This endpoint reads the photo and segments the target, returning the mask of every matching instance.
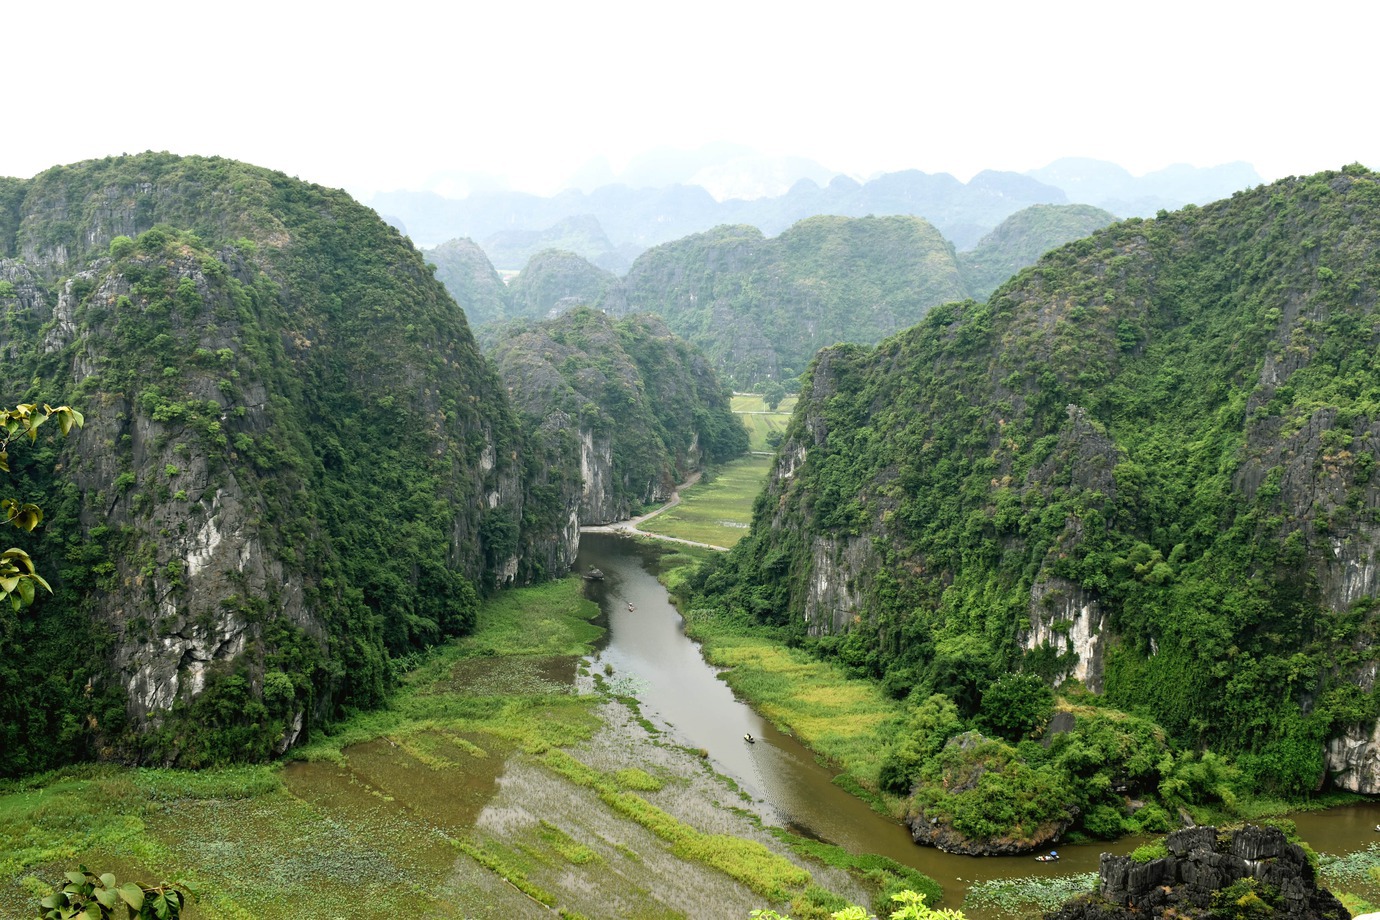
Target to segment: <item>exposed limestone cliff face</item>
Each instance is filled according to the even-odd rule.
[[[582,524],[603,524],[627,518],[628,509],[625,503],[620,504],[617,500],[613,481],[614,471],[611,439],[606,436],[597,440],[593,431],[581,430],[579,434],[581,487],[578,517]]]
[[[876,562],[871,539],[864,537],[833,538],[813,537],[804,616],[809,635],[830,635],[843,633],[863,621],[865,589],[870,583]]]
[[[1103,665],[1106,641],[1104,610],[1095,594],[1068,580],[1050,576],[1032,586],[1030,608],[1030,629],[1022,632],[1018,640],[1021,648],[1029,653],[1046,646],[1054,651],[1065,664],[1056,682],[1072,677],[1078,680],[1089,690],[1100,692],[1103,688]]]

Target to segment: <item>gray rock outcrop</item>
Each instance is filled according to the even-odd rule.
[[[1231,898],[1233,910],[1245,899],[1251,900],[1251,916],[1296,920],[1349,920],[1349,913],[1335,896],[1317,885],[1316,873],[1302,847],[1289,842],[1279,828],[1248,826],[1221,835],[1215,827],[1192,827],[1170,834],[1164,842],[1169,855],[1141,864],[1126,856],[1101,855],[1098,894],[1077,899],[1046,915],[1046,920],[1127,920],[1132,917],[1169,916],[1188,918],[1218,916],[1225,896]]]

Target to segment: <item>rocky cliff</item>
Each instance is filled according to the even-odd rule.
[[[542,561],[536,540],[520,531],[524,513],[543,506],[525,467],[523,441],[501,387],[474,344],[463,315],[404,239],[345,195],[231,161],[148,154],[53,169],[19,186],[13,233],[0,241],[0,339],[9,403],[29,399],[80,406],[88,421],[82,435],[32,459],[19,478],[48,499],[52,517],[33,553],[57,572],[54,597],[4,621],[0,636],[11,665],[0,671],[10,732],[0,772],[19,771],[90,751],[137,761],[193,764],[261,756],[283,749],[343,707],[375,705],[390,682],[390,659],[469,628],[477,593],[560,569],[564,555]],[[53,643],[77,641],[82,660],[33,677],[34,667],[64,658]],[[67,750],[53,751],[45,734],[57,724]]]
[[[1146,916],[1197,918],[1237,916],[1299,920],[1348,920],[1350,914],[1334,895],[1317,885],[1316,872],[1302,846],[1290,843],[1278,828],[1249,826],[1223,834],[1213,827],[1195,827],[1176,832],[1165,838],[1166,855],[1140,864],[1125,856],[1102,855],[1097,894],[1077,899],[1048,914],[1045,920],[1118,920]]]

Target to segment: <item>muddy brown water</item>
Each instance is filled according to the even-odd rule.
[[[945,887],[945,904],[961,904],[971,883],[987,880],[1096,872],[1101,852],[1127,853],[1145,841],[1136,838],[1086,845],[1060,845],[1058,863],[1039,863],[1031,857],[965,857],[914,845],[906,827],[876,812],[832,782],[837,773],[796,740],[776,729],[733,694],[684,633],[682,619],[655,575],[660,550],[617,535],[585,533],[580,541],[579,572],[594,566],[605,572],[604,580],[587,582],[587,595],[600,605],[608,619],[609,634],[595,661],[596,670],[612,665],[614,682],[638,698],[643,714],[684,746],[707,750],[711,763],[765,808],[766,819],[796,832],[842,846],[852,852],[881,854],[925,873]],[[1380,804],[1376,802],[1292,816],[1303,838],[1321,853],[1346,854],[1380,842]],[[748,744],[743,734],[751,734],[757,742]]]

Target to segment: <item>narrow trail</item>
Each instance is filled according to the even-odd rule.
[[[699,482],[701,474],[696,471],[687,480],[676,487],[668,501],[661,506],[645,514],[625,520],[603,525],[581,526],[581,532],[596,533],[617,533],[628,534],[723,552],[727,552],[729,548],[708,543],[701,542],[640,530],[639,525],[679,504],[681,491]]]

